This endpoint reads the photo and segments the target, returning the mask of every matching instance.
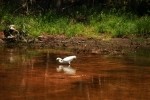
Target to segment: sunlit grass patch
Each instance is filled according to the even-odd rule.
[[[111,37],[121,37],[133,35],[137,36],[148,35],[150,34],[150,17],[148,16],[139,17],[135,15],[128,13],[116,12],[118,13],[112,12],[106,12],[102,11],[98,13],[99,12],[95,12],[91,13],[91,11],[86,11],[87,15],[86,20],[80,22],[76,21],[74,17],[69,15],[64,15],[58,14],[54,12],[50,12],[44,15],[18,15],[18,16],[7,13],[1,13],[1,21],[0,30],[3,30],[6,26],[10,24],[14,24],[19,28],[28,34],[36,37],[44,33],[50,34],[65,35],[70,37],[74,36],[78,36],[95,37],[103,35],[109,35]],[[86,13],[78,12],[79,16],[83,15]]]

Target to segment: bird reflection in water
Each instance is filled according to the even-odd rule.
[[[57,73],[58,72],[62,72],[62,71],[66,74],[71,75],[75,75],[76,73],[76,69],[73,68],[69,65],[58,65],[60,66],[56,68]]]

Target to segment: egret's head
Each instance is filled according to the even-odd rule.
[[[57,60],[61,63],[64,61],[62,59],[58,57],[58,58],[55,59]]]
[[[60,60],[62,58],[57,57],[59,58],[56,58],[56,60]]]

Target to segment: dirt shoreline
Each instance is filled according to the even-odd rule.
[[[113,38],[105,40],[104,40],[97,38],[98,39],[94,38],[78,37],[71,37],[62,36],[47,35],[43,36],[39,36],[33,43],[27,43],[22,45],[31,45],[36,48],[59,48],[70,49],[75,52],[78,53],[87,53],[98,54],[121,55],[131,52],[136,52],[138,49],[143,48],[150,48],[150,38],[131,38],[133,39],[125,38]],[[0,42],[4,44],[6,43],[2,42]]]
[[[150,38],[135,38],[131,39],[127,38],[113,38],[105,40],[103,40],[99,38],[96,39],[96,38],[77,37],[71,37],[71,38],[64,36],[54,36],[48,35],[50,36],[42,36],[37,39],[41,42],[36,43],[41,46],[44,45],[44,47],[62,48],[67,48],[72,50],[78,53],[85,53],[102,54],[108,54],[112,55],[125,54],[129,52],[136,52],[136,50],[143,48],[150,48]]]

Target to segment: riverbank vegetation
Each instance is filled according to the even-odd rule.
[[[150,33],[150,21],[149,12],[150,12],[148,8],[142,8],[139,10],[138,6],[142,7],[142,1],[143,1],[149,5],[149,1],[140,0],[136,2],[137,6],[133,8],[128,6],[127,1],[128,0],[122,0],[127,2],[123,3],[120,0],[120,6],[117,6],[116,2],[109,0],[107,0],[113,2],[110,4],[107,2],[104,3],[96,1],[91,3],[79,2],[81,0],[71,0],[75,2],[70,3],[66,4],[68,3],[57,2],[62,0],[56,0],[56,6],[52,5],[50,5],[46,8],[42,7],[42,3],[50,2],[46,0],[42,0],[47,2],[40,2],[40,4],[37,4],[36,0],[32,2],[26,0],[21,4],[23,5],[18,7],[19,3],[16,4],[11,6],[11,2],[13,2],[13,0],[9,0],[11,1],[6,3],[6,4],[1,2],[0,19],[0,30],[1,30],[5,29],[8,25],[13,24],[15,25],[23,31],[32,36],[39,36],[43,34],[61,35],[72,36],[78,36],[95,37],[99,36],[114,37],[129,37],[136,36],[149,37]],[[64,0],[67,1],[72,1],[70,0]],[[36,7],[38,7],[39,6],[38,10]],[[92,1],[94,0],[90,0],[88,1]]]

